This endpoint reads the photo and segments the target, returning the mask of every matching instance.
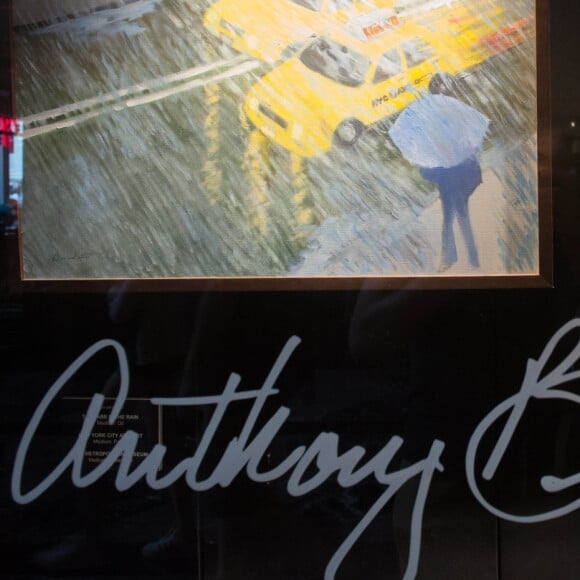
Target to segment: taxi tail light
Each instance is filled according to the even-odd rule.
[[[512,48],[523,42],[529,38],[529,33],[533,31],[533,21],[531,17],[526,17],[504,27],[497,32],[489,35],[481,39],[480,44],[489,50],[493,53],[503,52]]]

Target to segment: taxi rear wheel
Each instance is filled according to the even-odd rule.
[[[364,129],[364,125],[356,119],[347,119],[339,124],[334,133],[334,139],[337,145],[344,147],[348,147],[354,145],[361,135]]]

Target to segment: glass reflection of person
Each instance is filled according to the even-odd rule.
[[[112,286],[108,296],[108,318],[124,329],[119,333],[127,336],[123,343],[129,358],[132,399],[146,400],[154,396],[173,396],[178,394],[184,373],[184,365],[188,357],[196,302],[190,295],[178,293],[172,295],[138,292],[131,281]],[[100,569],[108,564],[107,523],[106,516],[109,485],[104,478],[82,491],[79,497],[80,518],[74,534],[35,554],[32,561],[39,569],[53,573],[62,573],[73,570]],[[195,578],[198,567],[196,544],[198,539],[194,499],[191,494],[185,496],[180,486],[176,485],[170,489],[171,502],[181,508],[176,513],[174,532],[167,542],[158,542],[148,551],[159,560],[161,555],[166,559],[170,558],[190,572],[189,578]],[[178,433],[170,413],[165,413],[164,437],[169,450],[176,452],[185,445],[179,443],[185,437]],[[138,406],[145,427],[152,441],[156,437],[158,425],[151,406],[134,401]],[[120,375],[116,369],[107,379],[101,391],[105,397],[114,397],[118,391]],[[174,460],[168,452],[167,461]],[[180,549],[185,545],[189,550]]]

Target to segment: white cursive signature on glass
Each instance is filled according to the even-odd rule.
[[[372,475],[384,490],[335,552],[326,567],[325,580],[333,579],[342,562],[363,533],[401,488],[416,476],[420,479],[411,517],[409,554],[404,580],[411,580],[416,576],[420,551],[423,515],[429,489],[435,472],[444,470],[440,460],[445,444],[435,439],[427,456],[422,460],[398,470],[389,471],[393,459],[405,441],[394,435],[383,448],[368,459],[365,447],[355,446],[343,453],[339,453],[339,436],[332,432],[321,432],[309,446],[298,446],[278,465],[265,471],[260,468],[263,458],[290,414],[290,409],[281,405],[258,431],[256,425],[267,399],[279,392],[275,387],[277,380],[301,340],[294,336],[288,340],[261,387],[256,390],[239,391],[241,376],[231,373],[222,394],[214,396],[176,398],[152,398],[151,403],[157,406],[213,406],[213,413],[193,455],[184,459],[163,476],[158,472],[168,448],[157,442],[145,459],[133,467],[134,456],[140,435],[131,429],[124,432],[104,460],[86,475],[81,472],[86,448],[99,416],[103,411],[104,395],[94,394],[89,404],[76,442],[56,467],[39,484],[27,491],[22,491],[22,479],[28,451],[45,413],[66,384],[85,363],[102,350],[113,347],[117,355],[121,380],[119,392],[108,417],[109,424],[114,425],[127,399],[129,386],[129,369],[125,351],[117,341],[102,340],[90,347],[71,364],[47,392],[35,411],[22,437],[17,451],[11,482],[12,496],[17,503],[28,504],[46,492],[70,467],[72,483],[79,488],[89,487],[116,466],[115,488],[120,491],[127,490],[143,478],[152,489],[164,489],[183,477],[193,491],[204,491],[219,486],[228,487],[243,470],[252,481],[266,483],[288,475],[286,489],[291,496],[302,496],[316,489],[333,476],[342,488],[353,487]],[[199,469],[230,404],[245,400],[254,401],[239,435],[230,440],[212,473],[205,479],[199,479]]]
[[[529,359],[520,391],[494,408],[480,423],[471,437],[466,456],[466,472],[470,489],[479,502],[491,513],[505,520],[522,523],[537,523],[566,515],[580,508],[580,499],[575,500],[564,506],[542,513],[530,515],[514,515],[499,509],[484,498],[478,486],[475,468],[476,458],[481,441],[497,421],[504,415],[508,415],[500,435],[480,475],[488,481],[493,478],[511,442],[518,425],[523,417],[528,403],[532,399],[552,399],[568,401],[580,405],[580,396],[572,392],[557,387],[580,378],[580,371],[573,369],[573,365],[580,360],[580,340],[566,357],[551,372],[546,373],[546,366],[560,343],[569,333],[580,328],[580,319],[574,319],[563,326],[550,340],[538,360]],[[546,492],[558,492],[580,483],[580,473],[563,479],[550,475],[543,476],[539,482]]]

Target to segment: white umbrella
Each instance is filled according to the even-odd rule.
[[[403,111],[389,132],[390,137],[406,159],[417,166],[428,168],[441,167],[449,168],[458,165],[476,154],[479,150],[489,127],[489,119],[475,109],[454,98],[439,94],[437,95],[428,94],[413,103]]]

